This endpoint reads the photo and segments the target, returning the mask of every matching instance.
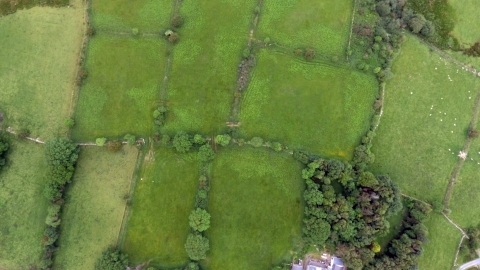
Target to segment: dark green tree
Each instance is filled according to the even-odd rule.
[[[115,250],[111,248],[107,248],[107,249],[103,251],[100,257],[95,264],[95,270],[125,270],[129,263],[128,256],[120,251],[119,250]]]
[[[187,240],[185,244],[185,249],[187,253],[191,260],[197,261],[206,258],[206,254],[209,249],[209,240],[205,237],[199,234],[189,234],[187,238]]]
[[[210,214],[205,210],[200,208],[196,208],[198,209],[193,210],[189,216],[189,223],[190,227],[196,231],[201,232],[207,230],[210,226]]]
[[[198,158],[200,161],[207,162],[213,160],[215,156],[215,153],[211,146],[209,144],[205,144],[199,148],[198,154]]]
[[[180,132],[176,134],[173,140],[173,145],[178,152],[184,153],[188,152],[191,148],[193,144],[192,137],[191,139],[190,135],[184,132]]]

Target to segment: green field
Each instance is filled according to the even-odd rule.
[[[134,147],[126,146],[117,153],[108,152],[105,148],[95,147],[88,147],[81,150],[74,178],[67,192],[65,205],[63,209],[61,231],[59,242],[60,248],[55,257],[55,269],[93,269],[95,262],[102,251],[108,247],[116,244],[126,205],[124,197],[128,192],[138,150]]]
[[[45,171],[44,150],[41,145],[30,142],[12,140],[8,164],[0,174],[0,269],[27,269],[38,262],[43,254],[43,246],[41,241],[45,227],[45,217],[47,213],[48,202],[43,196],[43,189],[45,182]]]
[[[86,66],[88,77],[80,91],[75,118],[76,124],[72,134],[73,138],[78,140],[93,139],[97,137],[118,137],[128,133],[139,135],[148,135],[152,133],[153,121],[152,114],[159,96],[159,85],[164,74],[165,43],[161,40],[149,39],[140,39],[121,37],[96,36],[90,39]]]
[[[218,153],[213,165],[211,186],[208,209],[211,214],[211,227],[207,232],[211,248],[202,264],[208,269],[269,269],[284,259],[290,260],[291,251],[301,236],[302,217],[303,213],[302,194],[304,187],[300,172],[302,167],[289,156],[279,154],[267,149],[237,148],[224,148]]]
[[[458,153],[463,147],[472,112],[473,103],[480,85],[480,81],[470,73],[442,59],[414,38],[408,35],[407,41],[402,45],[402,51],[394,63],[392,70],[396,76],[386,84],[385,110],[373,144],[372,152],[377,156],[375,162],[371,167],[377,173],[388,174],[399,186],[403,193],[429,201],[442,201],[445,193],[449,177],[456,163]]]
[[[168,92],[168,104],[170,109],[165,130],[169,132],[175,132],[179,130],[200,132],[208,134],[221,131],[225,126],[234,97],[233,96],[237,78],[237,69],[241,59],[242,51],[246,47],[250,21],[253,16],[256,1],[252,0],[218,1],[206,1],[184,0],[180,12],[185,18],[185,23],[180,32],[180,40],[174,50],[172,71],[170,77]]]
[[[317,49],[317,52],[323,55],[338,56],[344,56],[348,42],[353,6],[353,1],[349,0],[338,0],[334,1],[324,0],[317,1],[305,0],[283,0],[281,1],[269,0],[264,1],[258,29],[256,36],[262,39],[268,37],[273,41],[290,47],[299,48],[311,47]]]
[[[64,122],[69,116],[73,89],[76,76],[77,56],[81,46],[83,16],[82,9],[36,7],[28,10],[21,10],[11,15],[0,17],[0,38],[1,42],[0,57],[0,111],[5,113],[5,120],[7,125],[15,129],[25,128],[30,130],[32,136],[47,139],[59,135],[65,135],[67,131]]]
[[[480,17],[478,14],[479,1],[475,0],[448,0],[449,4],[452,6],[455,11],[456,15],[456,21],[455,26],[453,30],[453,35],[462,43],[472,45],[476,42],[480,40],[480,33],[478,30],[480,27]]]
[[[92,23],[95,28],[99,30],[131,32],[132,27],[140,30],[140,32],[146,31],[150,32],[159,31],[167,26],[172,8],[172,3],[175,1],[169,1],[163,0],[159,1],[153,0],[138,0],[134,1],[124,0],[115,0],[111,1],[103,0],[93,0],[91,4],[92,10]]]
[[[183,247],[189,231],[188,216],[194,205],[195,194],[198,182],[199,169],[198,164],[195,160],[196,154],[179,155],[171,149],[156,148],[154,154],[151,149],[144,162],[141,175],[137,182],[126,234],[123,246],[123,250],[128,253],[131,260],[136,263],[148,261],[155,265],[161,265],[167,267],[182,265],[188,261],[188,257]]]
[[[419,269],[432,270],[450,270],[452,269],[456,251],[462,235],[459,230],[458,230],[445,219],[442,215],[435,213],[431,213],[431,217],[425,222],[425,226],[427,226],[429,233],[428,237],[429,242],[424,245],[424,252],[418,261]]]
[[[343,159],[350,159],[354,149],[357,145],[369,126],[370,118],[373,112],[372,106],[375,96],[378,91],[378,85],[374,77],[348,69],[332,67],[320,64],[310,64],[296,60],[287,55],[261,50],[258,56],[258,64],[253,73],[252,80],[242,100],[240,119],[242,135],[249,137],[259,136],[269,140],[275,140],[296,148],[304,148],[312,152]]]

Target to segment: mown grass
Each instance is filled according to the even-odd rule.
[[[95,36],[90,40],[86,65],[88,76],[80,91],[75,117],[76,125],[72,133],[72,137],[79,140],[92,139],[99,137],[118,137],[128,133],[139,135],[148,135],[152,133],[153,121],[152,114],[158,99],[160,81],[164,74],[165,45],[162,41],[151,39],[139,39],[119,37]]]
[[[188,257],[185,251],[184,246],[189,231],[188,216],[194,205],[195,194],[198,182],[199,166],[195,160],[196,154],[179,155],[172,149],[156,148],[155,153],[150,152],[145,159],[140,178],[137,182],[133,199],[133,204],[127,226],[127,230],[123,246],[123,250],[128,253],[131,260],[136,263],[149,261],[154,265],[160,265],[164,267],[169,267],[182,265],[188,261]]]
[[[46,210],[48,206],[48,202],[43,196],[43,189],[45,182],[45,175],[44,150],[42,146],[32,142],[12,140],[8,158],[8,164],[0,173],[0,268],[5,269],[26,269],[37,264],[43,253],[43,245],[41,241],[45,227]]]
[[[459,175],[454,186],[452,197],[450,201],[449,207],[452,211],[450,217],[460,226],[465,229],[469,227],[477,226],[480,222],[480,217],[478,214],[478,206],[480,202],[480,184],[479,180],[480,160],[480,139],[476,139],[470,147],[468,158],[464,162]]]
[[[453,29],[453,34],[461,43],[465,43],[471,45],[480,40],[480,34],[478,30],[480,27],[480,16],[478,16],[478,7],[479,3],[475,0],[448,0],[449,3],[453,8],[456,14],[456,20],[455,25]]]
[[[220,150],[213,164],[211,186],[208,208],[211,215],[211,228],[206,232],[210,240],[210,248],[207,259],[201,263],[208,269],[268,269],[277,264],[283,259],[289,260],[290,252],[300,240],[303,210],[302,196],[304,185],[300,175],[301,167],[289,155],[281,155],[267,149],[259,149],[234,147]]]
[[[80,49],[82,34],[82,8],[75,9],[61,8],[36,7],[31,9],[18,11],[14,14],[0,18],[0,65],[0,110],[5,113],[5,123],[17,130],[23,128],[30,130],[32,136],[38,136],[44,139],[52,138],[57,135],[65,135],[67,131],[64,122],[69,116],[69,111],[76,72],[77,55]]]
[[[309,151],[331,157],[350,159],[354,149],[357,145],[369,126],[370,118],[373,112],[374,97],[378,92],[378,84],[374,76],[370,76],[347,68],[338,68],[320,64],[310,64],[296,60],[287,55],[263,50],[258,55],[257,66],[254,71],[251,82],[242,99],[240,118],[241,123],[240,132],[247,137],[259,136],[269,140],[275,140],[296,148],[303,148]]]
[[[158,31],[168,26],[170,14],[172,10],[172,4],[176,1],[141,0],[132,1],[126,0],[116,0],[112,1],[100,0],[93,0],[91,5],[92,9],[92,22],[94,27],[99,30],[122,31],[130,32],[133,28],[137,28],[140,32],[145,31],[151,32],[154,31]]]
[[[202,1],[187,0],[182,2],[180,13],[185,17],[185,23],[180,32],[180,42],[175,46],[172,71],[169,78],[168,99],[169,110],[165,130],[171,132],[179,130],[202,132],[208,134],[222,130],[229,115],[237,78],[237,70],[243,50],[246,46],[249,29],[249,22],[253,16],[256,1],[252,0],[218,1]]]
[[[402,46],[402,51],[392,67],[395,77],[387,82],[384,113],[373,144],[372,150],[376,157],[371,169],[377,173],[388,174],[399,186],[403,193],[428,201],[442,202],[450,175],[456,163],[459,151],[463,148],[476,94],[480,86],[480,81],[471,74],[454,65],[447,62],[423,45],[413,37],[408,36],[406,41]]]
[[[268,0],[264,1],[258,29],[256,36],[262,39],[268,37],[274,42],[293,47],[300,48],[311,47],[317,49],[317,53],[328,55],[344,56],[348,42],[353,6],[353,1],[349,0],[326,1],[296,0],[286,0],[280,1]]]
[[[452,268],[457,248],[462,234],[440,214],[432,213],[430,218],[425,223],[429,233],[427,237],[430,241],[424,245],[424,251],[422,255],[418,260],[419,269],[426,270],[451,270]]]

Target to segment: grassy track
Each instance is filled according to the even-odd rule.
[[[209,200],[209,211],[212,215],[211,222],[211,227],[207,232],[211,247],[207,258],[203,263],[206,269],[269,269],[285,257],[294,246],[301,236],[301,221],[303,210],[302,200],[303,182],[300,176],[300,166],[294,162],[290,156],[281,155],[266,149],[240,148],[227,148],[220,151],[215,159],[212,171],[211,190]]]
[[[170,16],[173,1],[161,0],[138,0],[134,1],[126,0],[115,0],[111,1],[101,0],[92,0],[92,22],[94,27],[100,30],[121,31],[130,32],[132,28],[136,28],[141,31],[159,31],[168,26],[168,19]]]
[[[184,246],[189,231],[188,216],[194,205],[194,199],[198,181],[198,165],[195,159],[195,154],[179,155],[171,149],[162,149],[158,148],[155,154],[151,153],[147,155],[141,176],[137,183],[123,248],[133,262],[143,262],[151,260],[151,264],[170,267],[184,264],[188,259]]]
[[[64,135],[68,131],[64,124],[68,116],[73,86],[76,75],[76,69],[77,55],[81,47],[82,29],[82,7],[75,8],[57,8],[37,7],[27,10],[18,11],[14,14],[0,18],[0,60],[0,110],[6,113],[6,123],[15,129],[24,128],[29,129],[34,137],[38,136],[45,140],[56,135]]]
[[[76,125],[71,136],[78,140],[93,139],[98,136],[117,137],[129,133],[140,135],[147,135],[152,133],[153,112],[159,92],[158,87],[163,75],[165,51],[165,45],[162,41],[151,39],[140,39],[116,37],[96,36],[90,40],[86,67],[89,75],[80,91],[75,119]]]
[[[449,4],[452,6],[455,11],[456,15],[456,21],[455,26],[453,30],[453,35],[462,43],[470,44],[471,45],[480,40],[480,33],[478,30],[480,27],[480,16],[478,16],[478,12],[479,2],[475,0],[448,0]]]
[[[350,21],[353,8],[352,0],[339,0],[335,1],[323,0],[318,1],[304,0],[284,0],[280,1],[272,0],[264,0],[257,36],[263,38],[268,37],[272,40],[288,46],[301,48],[308,47],[316,48],[317,52],[325,55],[340,56],[345,55],[350,29]]]
[[[254,15],[255,0],[213,1],[206,1],[184,0],[180,12],[185,18],[185,23],[180,32],[180,42],[175,45],[172,70],[170,78],[168,93],[168,103],[170,109],[165,130],[171,132],[180,130],[202,132],[208,134],[222,130],[229,115],[235,85],[237,77],[237,68],[243,50],[246,46],[249,29],[249,22]]]
[[[456,163],[458,153],[462,148],[466,138],[466,134],[472,113],[472,108],[477,91],[480,87],[480,81],[471,74],[454,65],[446,62],[412,37],[408,37],[407,41],[402,46],[402,52],[393,65],[394,78],[387,83],[384,113],[374,141],[372,150],[376,156],[376,160],[372,167],[375,172],[389,174],[394,181],[398,184],[403,193],[428,201],[442,201],[450,174]]]
[[[137,154],[137,148],[124,146],[120,152],[116,153],[108,152],[105,148],[95,147],[82,148],[74,178],[67,193],[66,202],[62,216],[61,236],[59,240],[60,249],[55,257],[55,269],[93,269],[98,256],[106,247],[115,245],[121,224],[125,207],[124,195],[128,192],[131,177]]]
[[[428,221],[425,222],[429,232],[428,238],[429,242],[425,244],[423,255],[418,259],[419,269],[426,270],[451,270],[453,265],[454,260],[457,247],[461,237],[461,233],[440,214],[432,213]]]
[[[253,73],[252,80],[242,100],[240,117],[242,134],[248,137],[259,136],[271,140],[276,140],[297,148],[302,148],[331,157],[350,159],[354,149],[368,127],[370,118],[373,112],[372,106],[375,95],[378,91],[378,85],[375,78],[352,70],[319,65],[312,65],[298,61],[286,55],[262,50],[258,56],[258,64]]]
[[[41,145],[25,141],[12,141],[10,153],[8,157],[9,161],[8,165],[0,174],[0,269],[28,269],[28,267],[36,264],[40,259],[43,252],[43,246],[41,242],[45,225],[46,208],[48,207],[48,202],[43,196],[43,189],[45,180],[44,175],[44,151]]]

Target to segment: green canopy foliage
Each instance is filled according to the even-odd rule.
[[[210,214],[205,210],[200,208],[196,208],[198,209],[193,210],[189,216],[189,224],[193,230],[200,232],[207,230],[210,226]]]
[[[185,249],[190,259],[197,261],[206,258],[206,253],[209,249],[209,239],[199,234],[189,234],[187,238],[187,240],[185,244]]]
[[[118,250],[110,249],[112,248],[107,248],[107,249],[103,251],[100,257],[97,261],[95,265],[95,270],[125,270],[129,263],[127,255]]]

